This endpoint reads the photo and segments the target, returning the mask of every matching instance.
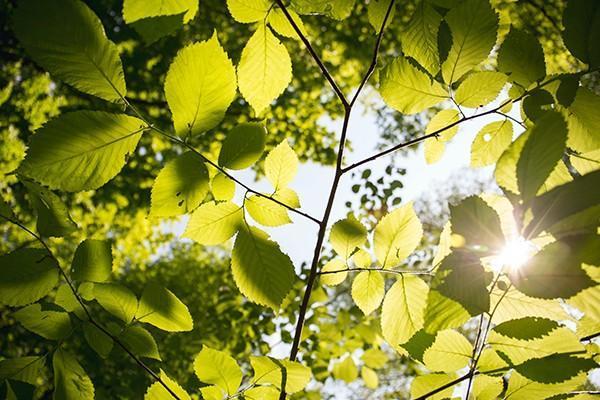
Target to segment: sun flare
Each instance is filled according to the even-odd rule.
[[[495,269],[500,270],[506,268],[509,270],[515,270],[520,268],[527,263],[536,252],[536,247],[533,243],[528,241],[521,237],[518,237],[507,242],[503,249],[494,257],[492,264]]]

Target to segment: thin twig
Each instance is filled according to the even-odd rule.
[[[348,268],[344,269],[327,271],[319,271],[317,275],[323,275],[339,273],[348,272],[355,272],[364,271],[386,273],[400,275],[408,274],[409,275],[431,275],[431,271],[423,271],[401,270],[395,270],[379,268]]]
[[[522,127],[526,129],[527,128],[526,124],[519,120],[507,114],[500,111],[496,111],[495,113],[513,121],[518,124]]]
[[[161,378],[130,350],[127,346],[100,324],[94,320],[90,312],[71,281],[66,274],[64,270],[60,267],[58,259],[54,255],[52,251],[43,238],[28,228],[19,221],[0,214],[0,217],[10,223],[14,224],[37,240],[44,248],[48,254],[55,262],[58,270],[87,316],[88,321],[116,343],[120,347],[143,369],[156,381],[164,387],[175,399],[180,400],[177,394],[172,391]]]

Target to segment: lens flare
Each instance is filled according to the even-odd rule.
[[[505,246],[493,259],[491,263],[495,270],[507,269],[511,271],[517,270],[527,263],[537,250],[537,246],[521,237],[518,237],[507,242]]]

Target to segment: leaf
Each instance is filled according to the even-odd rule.
[[[297,362],[286,360],[277,360],[271,357],[259,356],[250,356],[250,362],[254,371],[254,377],[252,382],[256,384],[271,384],[280,389],[285,383],[285,391],[289,394],[298,392],[304,389],[311,379],[311,369]],[[282,377],[282,370],[285,370],[285,374]]]
[[[354,279],[351,292],[353,300],[365,315],[368,315],[379,307],[383,299],[385,292],[385,284],[383,276],[379,272],[373,271],[362,271]]]
[[[509,320],[494,327],[494,332],[509,338],[528,341],[530,340],[542,338],[549,335],[554,330],[558,328],[559,324],[555,321],[544,318],[525,317],[523,318]]]
[[[421,224],[414,211],[412,203],[400,207],[388,214],[380,220],[375,228],[374,235],[374,249],[377,259],[382,267],[395,266],[411,254],[416,248],[420,242],[423,233]]]
[[[148,389],[144,397],[144,400],[169,400],[173,399],[173,395],[163,387],[163,385],[159,382],[154,382]],[[160,377],[164,384],[174,393],[175,393],[180,400],[189,400],[191,399],[188,393],[178,384],[173,380],[165,373],[161,369],[160,373]]]
[[[232,200],[235,194],[236,185],[234,181],[227,176],[222,173],[218,173],[212,178],[211,183],[211,189],[213,197],[218,201],[228,201]]]
[[[49,256],[45,250],[28,248],[22,248],[11,253],[0,256],[0,303],[11,306],[17,306],[26,305],[34,302],[45,296],[57,285],[59,278],[59,267],[55,260]]]
[[[598,3],[593,0],[573,0],[568,2],[563,15],[563,21],[564,29],[562,32],[563,39],[566,46],[573,55],[582,61],[588,64],[592,67],[600,65],[600,51],[598,48],[597,43],[600,38],[600,7]]]
[[[193,321],[187,307],[169,290],[155,283],[150,283],[146,285],[141,297],[136,315],[137,321],[148,323],[156,327],[165,331],[171,332],[190,331],[193,327]]]
[[[568,117],[569,135],[567,143],[568,147],[582,153],[593,151],[600,148],[600,139],[597,134],[600,127],[600,115],[596,112],[600,106],[600,96],[595,94],[587,88],[580,87],[577,91],[575,99],[568,110],[570,113]]]
[[[425,159],[428,164],[432,164],[438,162],[441,158],[445,150],[445,143],[452,139],[458,131],[459,114],[457,110],[449,109],[439,111],[432,119],[431,119],[426,128],[425,133],[427,135],[440,131],[441,129],[445,129],[434,137],[425,141]],[[446,128],[454,123],[454,127]]]
[[[529,93],[523,100],[522,105],[522,111],[526,117],[530,119],[533,123],[537,123],[539,119],[546,115],[546,112],[552,109],[555,101],[553,95],[549,92],[542,89],[536,88]]]
[[[455,99],[459,104],[469,108],[475,108],[483,106],[495,100],[506,83],[507,79],[506,75],[498,72],[486,71],[482,72],[476,72],[467,76],[467,78],[461,83],[456,92]]]
[[[372,389],[376,389],[379,385],[379,380],[376,372],[369,368],[365,366],[364,365],[361,369],[361,377],[366,387]]]
[[[441,387],[451,382],[458,377],[456,374],[437,374],[434,373],[415,377],[412,382],[410,392],[411,398],[419,398],[429,393],[435,388]],[[427,397],[427,399],[434,400],[440,400],[450,398],[454,390],[454,386],[451,386],[435,394]]]
[[[270,240],[266,233],[257,228],[250,227],[240,230],[235,242],[232,254],[231,264],[234,280],[241,292],[251,301],[258,304],[265,305],[275,310],[279,308],[283,300],[294,284],[296,277],[291,259],[281,251],[277,243]]]
[[[414,59],[426,70],[432,75],[436,75],[440,68],[440,62],[438,48],[438,33],[442,19],[442,17],[428,1],[423,0],[418,3],[414,12],[409,22],[401,33],[401,41],[404,54]]]
[[[329,240],[334,250],[344,259],[348,259],[352,255],[356,248],[361,246],[367,239],[367,230],[352,214],[349,217],[338,221],[332,225]]]
[[[211,386],[207,386],[200,388],[200,391],[204,400],[222,400],[225,396],[224,392],[220,387],[213,385]]]
[[[257,123],[244,123],[238,125],[229,131],[224,141],[220,152],[218,161],[220,166],[236,170],[244,169],[251,166],[262,156],[265,146],[266,130],[263,124]]]
[[[165,79],[165,93],[166,99],[173,116],[175,131],[182,136],[195,136],[215,127],[222,120],[236,93],[236,78],[234,66],[219,42],[215,32],[210,40],[191,44],[180,50],[170,66]]]
[[[71,322],[68,313],[60,311],[50,310],[42,310],[42,304],[36,303],[22,308],[13,314],[12,316],[24,326],[28,330],[50,340],[61,340],[68,336],[72,330]]]
[[[112,350],[113,346],[113,340],[98,328],[90,323],[87,322],[83,324],[83,328],[84,336],[87,342],[94,351],[103,358],[107,358]]]
[[[546,180],[556,165],[560,160],[564,151],[567,138],[567,126],[564,120],[560,114],[556,112],[549,112],[537,121],[525,143],[522,150],[517,163],[517,177],[519,189],[524,201],[528,201],[536,194],[538,190]]]
[[[108,280],[112,272],[112,266],[113,262],[111,244],[109,240],[104,240],[86,239],[79,244],[75,252],[72,264],[72,276],[74,280],[83,281],[102,282]]]
[[[194,361],[194,370],[198,378],[202,382],[216,385],[225,390],[228,395],[236,394],[242,380],[242,372],[239,366],[233,358],[227,354],[204,345],[202,349]]]
[[[295,30],[281,9],[275,8],[270,11],[267,20],[271,28],[277,33],[283,36],[298,40],[300,40],[300,37]],[[292,10],[288,10],[288,12],[299,29],[303,33],[306,37],[308,34],[302,20],[298,14]]]
[[[473,352],[473,348],[471,344],[463,335],[456,331],[452,330],[444,330],[437,333],[435,340],[431,346],[424,352],[423,359],[425,366],[430,370],[436,372],[454,372],[468,365]]]
[[[129,326],[121,333],[120,338],[136,356],[149,358],[157,360],[161,360],[157,344],[150,332],[140,326]]]
[[[273,387],[267,386],[262,386],[260,387],[253,387],[245,391],[244,392],[244,398],[250,400],[275,400],[279,399],[280,391]]]
[[[60,237],[67,236],[72,233],[77,229],[77,225],[71,218],[68,208],[59,196],[42,186],[32,181],[23,180],[22,182],[27,189],[32,207],[35,209],[37,215],[36,228],[42,237]]]
[[[283,187],[285,188],[280,188],[274,193],[272,197],[278,200],[291,207],[296,208],[300,208],[301,204],[300,205],[300,200],[298,194],[292,189],[288,187]]]
[[[0,215],[7,218],[14,218],[14,213],[13,213],[11,205],[5,201],[3,197],[0,194]]]
[[[114,43],[108,40],[99,18],[80,0],[59,0],[51,2],[43,0],[25,0],[20,2],[14,13],[14,30],[17,37],[32,59],[53,75],[83,92],[94,95],[106,100],[116,102],[126,95],[126,89],[123,70],[117,47]]]
[[[295,152],[289,145],[286,139],[270,151],[265,160],[265,174],[267,178],[275,188],[276,192],[288,186],[296,175],[298,170],[298,158]]]
[[[555,300],[536,299],[525,295],[517,290],[513,287],[507,291],[498,289],[496,286],[490,295],[491,302],[492,306],[498,304],[492,321],[497,324],[510,320],[530,316],[551,319],[557,321],[570,319],[559,302]]]
[[[472,387],[472,393],[474,397],[479,400],[494,400],[500,397],[501,394],[504,389],[504,382],[502,377],[494,377],[486,375],[479,375],[474,377]]]
[[[502,121],[492,122],[484,126],[479,132],[472,143],[471,152],[471,167],[483,167],[495,163],[509,146],[512,141],[513,133],[513,125],[506,119]]]
[[[495,168],[494,175],[497,183],[505,193],[509,192],[516,195],[519,193],[519,189],[517,179],[517,163],[522,150],[532,130],[528,130],[521,134],[515,141],[511,143],[498,160]]]
[[[549,299],[556,298],[568,298],[589,287],[595,286],[597,283],[588,276],[581,266],[582,261],[596,266],[600,261],[597,250],[600,246],[600,236],[593,235],[585,236],[572,236],[552,243],[546,246],[519,269],[510,272],[509,277],[511,281],[520,292],[532,297]]]
[[[426,74],[413,65],[405,57],[397,57],[384,67],[380,74],[380,86],[379,91],[386,104],[400,112],[406,114],[414,114],[436,105],[448,98],[448,94],[442,85],[432,79]]]
[[[510,80],[526,88],[532,83],[538,81],[546,75],[546,70],[544,54],[542,47],[536,37],[526,32],[513,27],[504,40],[498,52],[497,60],[498,66],[498,70],[508,75]],[[526,58],[527,62],[523,62]]]
[[[81,305],[73,293],[70,287],[66,284],[61,284],[58,288],[56,292],[54,303],[63,309],[68,312],[72,312],[81,320],[85,320],[87,316]]]
[[[366,350],[361,357],[367,367],[375,369],[383,368],[387,362],[388,358],[385,352],[377,348],[371,348]]]
[[[32,178],[53,189],[58,189],[72,192],[96,189],[102,186],[118,174],[125,164],[127,156],[134,151],[145,127],[141,120],[122,114],[115,114],[97,111],[76,111],[63,114],[47,123],[34,134],[30,140],[28,154],[18,170],[24,175]]]
[[[243,23],[251,23],[260,21],[266,18],[273,4],[268,0],[227,0],[227,6],[231,15],[237,21]]]
[[[209,177],[207,168],[198,155],[191,152],[187,152],[166,164],[164,168],[160,171],[152,187],[151,198],[151,216],[168,217],[176,216],[188,213],[195,209],[200,205],[207,195],[209,190]]]
[[[60,348],[54,352],[53,360],[54,382],[54,389],[53,400],[69,400],[73,399],[84,400],[94,400],[94,387],[92,382],[89,377],[73,355]]]
[[[138,310],[138,301],[135,295],[127,288],[119,284],[113,283],[98,283],[93,285],[93,296],[98,303],[107,311],[127,324],[131,322]],[[145,314],[137,314],[141,316]]]
[[[243,213],[242,208],[233,203],[228,202],[209,202],[201,205],[192,215],[189,221],[183,236],[205,245],[214,245],[222,243],[231,238],[237,232],[241,225]]]
[[[383,22],[385,18],[390,5],[391,0],[373,0],[368,3],[367,8],[367,15],[369,22],[376,32],[380,32],[383,26]],[[386,22],[386,28],[391,22],[395,14],[395,4],[393,4]]]
[[[450,206],[452,232],[461,236],[465,239],[467,246],[479,246],[484,250],[488,250],[501,249],[504,244],[504,236],[501,228],[500,219],[495,210],[491,207],[482,199],[476,196],[470,196],[463,200],[456,206]]]
[[[428,286],[424,281],[417,277],[408,275],[402,275],[388,291],[383,302],[381,316],[381,328],[383,336],[388,343],[395,349],[400,345],[405,343],[418,331],[423,327],[423,318],[427,300]]]
[[[273,101],[281,95],[291,81],[292,75],[292,65],[288,51],[273,34],[267,26],[261,23],[244,48],[241,57],[237,70],[239,89],[243,97],[253,108],[258,117]]]
[[[505,399],[512,400],[528,400],[534,398],[552,398],[557,395],[568,393],[575,390],[583,385],[586,380],[586,374],[583,373],[565,382],[554,384],[541,383],[532,381],[513,371],[508,382],[508,387],[505,394]]]
[[[289,216],[286,208],[265,197],[253,195],[247,198],[245,202],[245,208],[253,219],[262,225],[271,227],[280,226],[291,223],[292,222]]]
[[[333,376],[337,379],[343,380],[347,383],[351,383],[358,378],[358,369],[351,356],[347,355],[342,361],[340,361],[333,366]]]
[[[23,357],[8,359],[4,359],[0,361],[0,378],[5,379],[10,379],[16,381],[28,383],[32,385],[37,385],[37,380],[42,373],[42,369],[44,369],[45,363],[45,356],[38,357],[36,356],[27,356]]]
[[[198,9],[198,2],[194,0],[177,0],[166,2],[162,0],[125,0],[123,3],[123,18],[126,23],[130,25],[140,34],[147,44],[154,42],[163,36],[167,35],[180,28],[183,24],[192,20],[197,13]]]
[[[348,275],[348,272],[343,270],[347,269],[345,262],[341,258],[336,258],[331,260],[324,265],[321,270],[320,280],[322,284],[330,286],[335,286],[341,284],[345,280]],[[340,272],[331,273],[333,271],[344,271]]]
[[[454,7],[446,14],[445,19],[450,29],[452,36],[452,45],[447,57],[442,65],[442,74],[444,81],[449,84],[455,82],[472,69],[487,58],[496,42],[498,23],[498,18],[495,12],[487,0],[465,0]]]

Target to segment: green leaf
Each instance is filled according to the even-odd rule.
[[[436,335],[428,333],[424,330],[420,330],[407,342],[401,346],[409,353],[409,355],[414,359],[423,362],[423,356],[425,351],[432,345],[435,340]]]
[[[58,287],[56,293],[54,303],[68,312],[73,312],[79,319],[84,320],[88,317],[87,316],[81,305],[68,284],[63,284]]]
[[[349,217],[338,221],[332,225],[329,240],[334,250],[344,259],[348,259],[352,255],[356,248],[364,244],[367,239],[367,230],[352,214]]]
[[[530,317],[523,317],[525,318],[514,319],[504,322],[494,327],[494,332],[507,337],[520,340],[529,340],[541,338],[550,334],[553,330],[558,328],[559,324],[555,321],[549,319]]]
[[[547,113],[546,112],[552,109],[555,101],[553,96],[549,91],[537,88],[530,92],[530,94],[525,97],[522,102],[522,111],[528,119],[529,118],[534,124]]]
[[[160,0],[125,0],[123,3],[123,18],[125,22],[133,27],[144,39],[147,45],[157,40],[161,37],[171,33],[194,18],[198,10],[198,2],[194,0],[175,0],[167,2]]]
[[[236,170],[244,169],[251,166],[262,156],[265,146],[266,130],[263,124],[257,123],[243,123],[235,127],[229,131],[224,141],[220,152],[218,161],[220,166]]]
[[[369,22],[374,29],[377,33],[381,31],[384,19],[386,15],[390,5],[391,0],[373,0],[368,3],[367,8],[367,15]],[[387,19],[386,28],[391,22],[395,14],[395,4],[394,4]]]
[[[278,200],[291,207],[296,208],[300,208],[300,200],[298,194],[292,189],[288,187],[283,187],[285,188],[280,188],[274,193],[272,197]]]
[[[273,4],[268,0],[227,0],[227,6],[232,17],[237,21],[243,23],[251,23],[260,21],[266,18]]]
[[[452,233],[461,235],[465,239],[467,246],[479,246],[483,250],[501,249],[504,244],[504,236],[501,228],[500,219],[495,210],[491,207],[482,199],[476,196],[470,196],[463,200],[456,206],[450,206]]]
[[[493,322],[497,324],[509,320],[530,316],[551,319],[557,321],[568,320],[569,318],[559,301],[554,300],[538,299],[527,296],[512,287],[508,291],[500,289],[496,286],[490,294],[491,304],[497,305],[493,318]]]
[[[164,387],[160,382],[154,382],[148,389],[144,397],[144,400],[173,400],[173,395],[168,391]],[[163,382],[171,391],[177,395],[180,400],[191,400],[189,395],[178,383],[173,380],[165,373],[161,369],[160,373],[160,377]]]
[[[442,15],[438,13],[434,7],[427,1],[424,0],[419,2],[409,22],[404,29],[400,37],[404,54],[414,59],[426,70],[432,75],[436,75],[440,68],[440,63],[438,47],[438,33],[442,19]]]
[[[366,387],[372,389],[376,389],[379,385],[379,380],[376,372],[373,370],[365,366],[364,365],[361,369],[361,377]]]
[[[286,208],[265,197],[253,195],[247,198],[244,206],[246,210],[255,221],[264,226],[274,227],[288,224],[292,222],[289,216]]]
[[[567,138],[567,125],[559,112],[547,112],[544,116],[537,121],[532,130],[523,147],[517,163],[517,178],[519,189],[524,201],[529,201],[538,191],[562,157],[564,151]]]
[[[388,214],[380,220],[375,228],[374,235],[374,250],[378,261],[383,268],[392,266],[393,267],[410,255],[416,248],[420,242],[423,233],[421,223],[414,211],[412,203],[409,203]]]
[[[107,311],[127,324],[130,323],[138,310],[138,302],[136,296],[127,288],[119,284],[113,283],[98,283],[93,285],[93,296],[98,303]]]
[[[300,36],[298,35],[293,27],[281,9],[277,8],[271,10],[268,16],[267,20],[271,28],[277,33],[283,36],[295,39],[300,41]],[[288,12],[298,27],[301,32],[306,36],[308,35],[306,29],[302,20],[299,15],[292,10],[288,10]]]
[[[252,387],[249,389],[244,391],[244,398],[250,400],[278,400],[280,395],[280,391],[273,387],[269,386],[261,386],[259,387]]]
[[[385,66],[380,75],[380,93],[387,105],[405,114],[414,114],[436,105],[448,98],[448,94],[445,88],[439,83],[431,79],[427,74],[411,64],[408,59],[402,57],[398,57]]]
[[[366,366],[375,369],[383,368],[388,361],[388,357],[385,352],[377,348],[370,348],[364,352],[361,358],[364,362]]]
[[[358,369],[356,365],[351,356],[348,355],[342,360],[333,365],[333,376],[337,379],[345,381],[346,383],[350,383],[354,381],[358,378]]]
[[[296,175],[298,170],[298,158],[295,152],[289,145],[286,139],[270,151],[265,160],[265,174],[267,178],[275,188],[276,192],[288,186]]]
[[[113,346],[113,340],[93,324],[86,322],[83,325],[84,336],[87,342],[94,351],[103,358],[107,358],[112,350]]]
[[[224,392],[220,387],[213,385],[211,386],[207,386],[200,388],[200,391],[204,400],[221,400],[225,397],[225,393]]]
[[[60,348],[54,352],[53,360],[54,382],[54,390],[53,399],[56,400],[94,400],[94,387],[91,380],[74,356]]]
[[[516,173],[518,160],[522,150],[532,130],[528,130],[521,134],[515,141],[511,143],[498,160],[494,173],[495,178],[497,183],[505,193],[509,192],[515,195],[519,193],[519,190]]]
[[[212,349],[205,345],[197,356],[194,361],[194,370],[198,378],[204,383],[217,385],[224,390],[229,395],[235,394],[240,386],[242,379],[242,372],[239,366],[233,358],[224,352]]]
[[[27,189],[30,196],[30,201],[32,206],[35,210],[37,215],[36,228],[42,237],[61,237],[66,236],[74,232],[78,227],[71,217],[68,208],[59,196],[42,186],[32,181],[23,180],[22,182]]]
[[[146,45],[150,45],[164,36],[170,35],[183,26],[187,13],[185,12],[181,12],[177,14],[150,17],[138,20],[129,24],[142,38]],[[141,2],[144,0],[135,0]],[[190,2],[193,0],[185,0]]]
[[[396,350],[397,346],[405,343],[418,331],[423,327],[423,318],[427,300],[428,286],[423,280],[417,277],[408,275],[402,275],[388,291],[383,302],[381,316],[381,328],[384,339]]]
[[[72,330],[71,322],[68,313],[60,311],[50,310],[43,310],[41,304],[37,303],[25,307],[14,313],[13,317],[23,325],[28,330],[50,340],[61,340],[68,336]]]
[[[600,65],[600,51],[597,45],[600,35],[600,6],[595,0],[572,0],[568,2],[563,15],[563,21],[564,29],[562,32],[563,39],[566,46],[575,57],[588,64],[592,67]]]
[[[228,201],[232,200],[235,194],[236,184],[232,179],[222,173],[218,173],[212,178],[211,183],[211,191],[214,198],[218,201]]]
[[[165,79],[165,93],[166,99],[173,116],[175,131],[182,136],[188,135],[195,136],[215,127],[223,118],[236,93],[236,78],[234,66],[219,42],[215,32],[210,40],[191,44],[180,50],[170,66]]]
[[[568,116],[569,134],[567,143],[569,147],[579,152],[584,153],[600,149],[600,139],[597,133],[600,129],[600,115],[597,111],[600,106],[600,96],[595,94],[587,88],[580,87],[577,92],[575,99],[568,110],[570,112]]]
[[[600,246],[600,236],[593,235],[585,236],[571,236],[552,243],[546,246],[519,269],[510,272],[509,277],[517,289],[528,296],[547,299],[558,298],[568,298],[587,288],[597,284],[582,268],[581,264],[586,263],[593,265],[599,265],[600,259],[597,250]]]
[[[79,244],[75,252],[72,264],[72,276],[74,280],[83,281],[102,282],[108,280],[112,272],[112,266],[113,262],[111,244],[109,240],[104,240],[86,239]]]
[[[544,230],[553,232],[557,236],[562,233],[567,234],[580,233],[586,230],[595,231],[600,211],[597,206],[600,201],[600,194],[596,191],[587,189],[600,184],[600,171],[595,171],[577,178],[571,182],[557,187],[533,199],[531,203],[533,218],[524,231],[527,237],[534,237]],[[584,216],[584,220],[570,227],[570,222],[579,216]]]
[[[165,331],[172,332],[190,331],[193,327],[193,321],[187,307],[169,290],[155,283],[148,283],[142,294],[136,314],[136,319],[141,322],[145,322]]]
[[[531,381],[515,371],[513,371],[510,376],[505,394],[505,399],[514,400],[528,400],[534,398],[540,398],[549,399],[555,396],[568,393],[581,387],[586,381],[587,374],[582,373],[571,379],[561,383],[555,384],[542,383]],[[576,397],[572,399],[578,399]],[[577,400],[583,400],[581,398]]]
[[[410,392],[411,398],[418,398],[425,395],[435,389],[451,382],[458,377],[456,374],[437,374],[434,373],[415,377],[412,382]],[[426,398],[430,400],[443,400],[452,397],[454,386],[451,386],[433,395]]]
[[[286,88],[292,79],[292,65],[288,51],[273,34],[265,24],[261,23],[244,48],[241,57],[237,70],[239,89],[242,95],[254,109],[256,116],[260,115]]]
[[[457,124],[445,130],[446,127],[456,123],[459,121],[459,113],[457,110],[449,109],[439,111],[432,119],[431,119],[426,128],[425,133],[427,135],[445,129],[436,136],[425,141],[425,159],[428,164],[432,164],[438,162],[441,158],[445,150],[445,143],[452,139],[458,131],[458,124]]]
[[[157,360],[161,360],[157,344],[150,332],[140,326],[129,326],[121,333],[120,338],[136,356],[149,358]]]
[[[102,186],[118,174],[125,164],[127,156],[134,151],[145,127],[141,120],[122,114],[115,114],[97,111],[76,111],[63,114],[47,123],[32,136],[27,155],[19,169],[21,173],[32,178],[53,189],[58,189],[71,192],[96,189]]]
[[[320,280],[322,284],[330,286],[335,286],[341,284],[345,280],[348,275],[348,272],[343,270],[347,269],[345,262],[339,258],[335,258],[326,263],[321,269],[321,273]],[[344,272],[326,273],[333,271],[342,271]]]
[[[166,217],[176,216],[188,213],[197,208],[205,198],[209,190],[209,177],[207,168],[198,155],[191,152],[187,152],[166,164],[157,177],[152,188],[151,197],[151,215],[155,216]]]
[[[32,385],[37,385],[39,376],[41,375],[45,365],[45,356],[37,357],[39,356],[28,356],[9,359],[4,359],[0,361],[0,378],[7,379],[28,383]]]
[[[376,271],[362,271],[354,279],[351,292],[353,300],[365,315],[368,315],[379,307],[383,299],[385,292],[385,282],[382,274]]]
[[[183,236],[205,245],[214,245],[222,243],[231,238],[238,230],[242,224],[243,209],[234,203],[228,202],[208,202],[200,206],[192,215],[189,221]]]
[[[485,71],[483,72],[476,72],[467,76],[467,78],[461,83],[456,92],[455,99],[459,104],[469,108],[475,108],[484,106],[496,99],[502,89],[506,83],[507,79],[506,75],[498,72]]]
[[[277,360],[271,357],[259,356],[250,356],[250,362],[254,371],[254,377],[252,382],[256,384],[271,384],[280,390],[283,384],[285,385],[285,391],[290,394],[298,392],[304,389],[311,379],[311,369],[297,362],[286,360]],[[282,375],[282,370],[285,370],[285,374]]]
[[[431,346],[424,351],[423,359],[425,366],[430,370],[436,372],[454,372],[466,366],[469,362],[473,352],[473,348],[470,342],[459,332],[452,330],[444,330],[437,333],[435,340]]]
[[[277,243],[270,240],[266,233],[255,227],[248,227],[240,231],[235,241],[231,262],[233,276],[236,284],[242,293],[252,302],[270,307],[275,310],[279,308],[283,300],[294,284],[296,277],[291,259],[281,251]]]
[[[498,23],[498,18],[488,0],[465,0],[454,7],[446,14],[445,19],[450,29],[452,36],[452,45],[448,55],[442,66],[442,75],[445,82],[449,84],[455,82],[472,69],[486,59],[496,42]]]
[[[59,267],[55,260],[44,250],[40,249],[24,248],[15,251],[11,253],[0,256],[0,303],[11,306],[17,306],[26,305],[34,302],[45,296],[57,285],[59,278]]]
[[[500,157],[512,142],[513,132],[513,125],[506,119],[502,121],[492,122],[484,126],[479,132],[472,143],[471,150],[471,167],[483,167],[495,163]]]
[[[14,218],[14,214],[12,210],[12,208],[10,204],[4,200],[4,199],[0,194],[0,215],[7,218]]]
[[[474,398],[481,400],[494,400],[500,398],[501,393],[504,389],[504,382],[502,377],[498,377],[485,375],[479,375],[473,378],[472,391]]]
[[[17,37],[32,59],[53,75],[83,92],[94,95],[109,101],[117,101],[126,94],[126,89],[123,70],[117,47],[114,43],[108,40],[99,18],[80,0],[58,0],[50,2],[43,0],[25,0],[20,2],[14,13],[14,30]]]
[[[526,88],[532,83],[538,81],[546,75],[546,70],[544,54],[542,47],[536,37],[526,32],[513,27],[504,40],[499,50],[497,58],[498,70],[508,75],[510,80]],[[522,61],[527,59],[527,63]]]

